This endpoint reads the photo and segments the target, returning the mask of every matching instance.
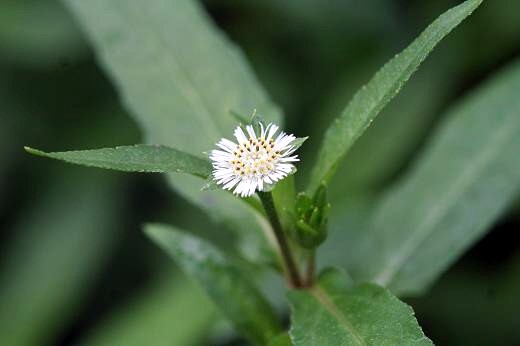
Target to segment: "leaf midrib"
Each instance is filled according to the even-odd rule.
[[[206,117],[202,117],[202,124],[210,125],[205,127],[209,135],[217,137],[221,134],[220,129],[214,117],[212,117],[212,113],[204,98],[200,93],[197,86],[188,73],[177,60],[179,59],[174,53],[167,42],[165,42],[161,33],[156,31],[154,25],[145,25],[140,28],[146,27],[154,34],[151,36],[156,38],[160,45],[166,47],[165,51],[171,58],[170,60],[171,64],[175,66],[180,76],[182,76],[186,83],[173,83],[174,78],[170,79],[176,89],[180,90],[180,93],[196,110],[197,108],[207,115]],[[120,13],[131,8],[133,11],[127,11],[131,17],[135,18],[134,12],[135,12],[133,4],[126,6],[121,6],[117,1],[113,1],[112,4],[121,11],[115,11]],[[150,23],[150,16],[146,10],[146,5],[141,10],[144,15],[138,17],[147,17],[146,21]],[[195,112],[193,113],[197,115],[201,113]],[[181,86],[186,86],[189,88],[184,88]]]
[[[395,82],[391,84],[391,88],[381,96],[377,102],[372,106],[361,126],[361,131],[357,130],[351,138],[350,142],[339,156],[333,162],[328,165],[327,169],[323,170],[320,177],[317,169],[311,180],[310,192],[316,188],[317,181],[325,179],[327,181],[331,179],[338,164],[345,157],[352,146],[366,130],[377,116],[384,108],[399,92],[413,74],[414,70],[426,59],[431,51],[435,48],[436,44],[432,44],[432,42],[439,42],[453,30],[479,6],[477,6],[462,18],[457,18],[458,24],[452,25],[450,30],[444,30],[440,27],[432,31],[430,39],[426,38],[423,44],[418,46],[417,50],[423,52],[419,56],[415,55],[407,65],[403,69],[403,74],[407,74],[405,78],[397,78]],[[343,114],[351,113],[358,99],[363,99],[361,95],[355,93],[354,97],[347,106]],[[456,7],[442,14],[438,19],[430,24],[417,39],[420,39],[422,35],[438,21],[452,12]],[[362,87],[362,91],[369,84],[390,64],[396,60],[394,58],[384,65],[369,82]],[[404,54],[413,47],[411,45],[400,53],[396,55],[396,57]],[[340,117],[344,123],[347,119],[342,116]],[[338,126],[335,130],[341,130]],[[449,18],[451,22],[454,18]]]
[[[437,204],[420,225],[416,229],[417,237],[410,237],[407,241],[403,242],[401,247],[393,251],[394,256],[392,256],[386,261],[388,264],[385,269],[375,276],[374,281],[381,285],[386,286],[388,285],[401,267],[403,263],[411,257],[417,249],[421,243],[427,239],[431,232],[444,216],[453,206],[458,200],[460,196],[464,194],[471,184],[493,160],[496,155],[503,147],[516,131],[516,127],[508,122],[504,122],[500,128],[491,137],[485,151],[480,153],[479,157],[473,165],[469,164],[465,166],[458,178],[452,181],[452,187]]]
[[[63,157],[62,159],[66,159],[72,163],[76,163],[87,166],[106,168],[107,169],[135,172],[132,168],[127,168],[123,166],[126,164],[143,167],[143,172],[160,173],[180,173],[188,171],[183,168],[171,168],[176,165],[168,164],[163,165],[164,168],[157,168],[157,164],[146,163],[144,162],[127,160],[123,161],[113,161],[102,159],[82,159],[80,160],[67,158]],[[207,176],[200,175],[199,173],[191,173],[202,178],[207,178]],[[118,169],[114,168],[114,163],[121,165]],[[58,158],[53,156],[51,157]]]
[[[325,290],[319,286],[315,286],[309,289],[312,296],[316,299],[318,303],[326,309],[339,323],[350,335],[354,338],[358,345],[363,346],[367,345],[361,335],[356,329],[353,324],[349,321],[348,317],[336,306],[333,300]]]

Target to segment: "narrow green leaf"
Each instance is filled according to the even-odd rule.
[[[353,345],[358,346],[367,345],[415,345],[432,345],[431,341],[424,335],[416,320],[412,309],[392,295],[389,291],[373,284],[350,285],[343,273],[333,269],[328,269],[320,277],[316,285],[310,289],[290,292],[289,297],[292,309],[291,327],[290,334],[294,346],[322,346]]]
[[[371,280],[391,288],[393,292],[404,294],[417,294],[425,288],[472,244],[482,236],[520,193],[520,166],[518,161],[520,150],[520,99],[517,94],[520,89],[520,62],[519,60],[472,94],[445,116],[445,121],[428,144],[425,152],[411,170],[377,205],[370,225],[357,249],[358,253],[357,259],[350,269],[355,276],[363,280]]]
[[[189,345],[197,345],[206,340],[210,330],[217,319],[218,314],[212,303],[201,289],[194,283],[179,273],[165,280],[163,279],[151,285],[149,289],[133,297],[130,303],[123,306],[96,325],[94,329],[80,344],[86,346],[140,346],[149,344],[152,339],[154,346]]]
[[[441,63],[421,66],[421,72],[410,79],[397,98],[387,105],[378,117],[357,141],[348,153],[348,159],[341,161],[335,174],[341,179],[334,179],[329,183],[330,198],[336,205],[340,199],[350,199],[353,193],[377,192],[385,188],[387,184],[400,174],[405,164],[409,162],[430,131],[440,107],[451,99],[448,95],[453,95],[457,86],[453,78],[458,78],[465,72],[456,70],[461,74],[456,74]],[[346,90],[331,98],[330,104],[325,111],[329,114],[339,114],[340,99],[347,97]],[[451,52],[443,52],[445,56],[451,56]],[[349,82],[344,82],[346,89]]]
[[[64,161],[70,163],[93,167],[132,172],[157,172],[161,173],[170,172],[191,174],[206,179],[211,173],[211,163],[207,160],[169,147],[156,145],[136,145],[132,146],[122,146],[114,148],[105,148],[101,149],[47,153],[42,151],[26,147],[25,150],[32,154]]]
[[[185,271],[197,279],[226,317],[233,322],[237,329],[257,345],[264,345],[281,331],[276,315],[269,304],[255,287],[242,273],[238,268],[225,258],[221,252],[206,241],[178,231],[171,227],[160,225],[148,225],[145,230],[149,237],[174,258]]]
[[[237,121],[230,111],[240,114],[251,114],[255,108],[268,121],[280,124],[282,119],[280,111],[270,100],[257,80],[242,53],[220,32],[197,1],[187,0],[149,0],[144,6],[142,0],[62,0],[78,18],[95,49],[100,62],[116,86],[127,108],[141,126],[146,142],[166,145],[194,155],[211,150],[221,137],[230,137]],[[257,259],[266,253],[264,236],[253,212],[236,198],[223,191],[202,191],[199,179],[186,175],[170,175],[169,181],[175,190],[206,211],[218,222],[223,222],[236,231],[248,256]]]
[[[314,190],[323,181],[329,181],[333,174],[339,161],[343,158],[355,142],[363,133],[374,119],[399,91],[439,42],[477,8],[483,0],[469,0],[453,8],[443,14],[426,29],[414,42],[377,72],[370,82],[358,91],[339,118],[334,121],[326,132],[323,144],[314,169],[310,184],[310,190]]]
[[[38,196],[34,196],[34,205],[23,212],[12,233],[14,237],[5,245],[1,255],[0,282],[0,337],[2,345],[18,346],[33,345],[48,345],[58,343],[57,336],[62,334],[87,298],[98,274],[105,264],[115,244],[117,229],[116,221],[120,214],[118,209],[120,192],[111,181],[98,176],[77,177],[72,179],[70,174],[66,176],[58,175],[51,181],[46,180],[47,188]]]

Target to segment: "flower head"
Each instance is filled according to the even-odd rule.
[[[241,126],[237,126],[234,132],[238,144],[223,137],[216,145],[221,149],[213,149],[209,155],[213,165],[213,178],[216,183],[229,191],[234,188],[233,193],[245,197],[250,196],[257,191],[263,191],[266,185],[275,183],[293,172],[295,166],[291,163],[299,160],[297,155],[292,155],[297,148],[293,144],[296,139],[294,135],[281,132],[276,135],[279,127],[273,124],[269,124],[264,127],[263,123],[258,123],[259,131],[255,131],[252,125],[246,126],[246,135]]]

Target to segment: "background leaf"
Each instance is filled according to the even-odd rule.
[[[267,302],[253,284],[242,274],[240,270],[226,259],[215,247],[200,239],[178,231],[168,226],[154,225],[148,225],[145,232],[162,248],[173,257],[184,270],[197,279],[226,317],[231,320],[238,330],[256,344],[264,345],[281,331],[275,314]]]
[[[293,291],[289,295],[293,312],[290,333],[294,346],[318,345],[322,346],[335,345],[432,345],[431,341],[425,337],[417,323],[412,309],[390,294],[388,290],[372,284],[364,284],[353,286],[348,283],[344,274],[336,270],[329,269],[321,275],[316,286],[307,290]]]
[[[354,143],[363,133],[374,119],[386,105],[398,92],[437,44],[480,5],[483,0],[469,0],[453,8],[442,15],[427,28],[411,45],[389,62],[374,76],[372,80],[357,93],[339,118],[334,121],[327,131],[320,153],[311,178],[310,189],[314,190],[322,180],[329,181],[339,161],[343,158]]]
[[[73,20],[59,2],[52,1],[27,0],[18,2],[11,2],[3,4],[0,14],[0,49],[2,53],[2,58],[32,67],[40,68],[51,66],[65,59],[77,60],[88,53],[87,46]]]
[[[55,159],[86,166],[132,172],[155,172],[162,173],[166,172],[185,173],[191,174],[199,177],[205,179],[211,174],[211,163],[207,160],[169,147],[154,145],[135,145],[133,146],[122,146],[114,148],[107,148],[90,150],[59,152],[54,152],[48,153],[27,147],[25,148],[28,152],[36,155]]]
[[[435,341],[440,345],[465,345],[469,339],[472,345],[478,346],[499,345],[517,345],[520,341],[520,331],[518,327],[518,317],[517,312],[520,308],[518,293],[520,289],[520,253],[516,252],[507,257],[507,261],[498,268],[488,267],[488,263],[473,267],[463,260],[463,264],[452,269],[438,281],[434,285],[427,295],[407,300],[414,306],[417,315],[431,321],[429,329],[437,335]],[[460,321],[464,321],[465,328],[460,328]]]
[[[207,297],[202,290],[187,278],[180,274],[175,274],[173,278],[163,279],[153,285],[133,301],[119,309],[97,326],[97,328],[80,343],[84,345],[140,346],[148,343],[153,339],[153,344],[158,346],[177,345],[195,345],[202,341],[217,318],[218,314],[212,303]]]
[[[520,87],[520,63],[517,62],[488,82],[450,112],[420,159],[411,170],[379,203],[373,215],[373,220],[357,252],[358,257],[351,269],[359,280],[368,279],[390,287],[393,291],[402,294],[419,293],[429,284],[470,245],[483,235],[513,201],[520,191],[520,171],[518,167],[518,154],[520,150],[520,101],[516,92]]]
[[[99,199],[102,205],[116,196],[117,207],[122,209],[115,219],[118,239],[108,251],[109,261],[88,277],[91,284],[82,285],[70,306],[71,291],[63,291],[57,305],[48,304],[49,312],[33,314],[45,317],[46,328],[26,328],[23,333],[50,336],[47,344],[89,344],[92,334],[100,335],[105,324],[112,337],[100,340],[110,345],[116,340],[151,340],[155,343],[168,342],[152,336],[156,333],[184,345],[234,345],[244,343],[230,328],[216,336],[202,327],[200,335],[188,326],[184,334],[176,328],[178,318],[186,324],[204,316],[209,307],[186,298],[176,304],[167,297],[184,297],[175,291],[183,286],[181,282],[170,282],[171,261],[146,239],[138,225],[150,220],[176,224],[219,243],[222,248],[234,252],[234,239],[222,223],[217,233],[211,221],[190,203],[166,188],[163,174],[126,174],[96,170],[38,159],[21,151],[25,143],[40,148],[100,148],[144,142],[134,121],[119,108],[118,92],[95,60],[95,52],[79,36],[79,24],[58,0],[25,0],[0,2],[0,210],[0,262],[11,256],[24,224],[30,224],[36,208],[53,194],[56,201],[63,197],[64,211],[84,204],[80,180],[71,188],[79,193],[69,200],[49,187],[56,178],[67,182],[74,173],[114,177],[121,189],[105,189]],[[303,160],[298,166],[297,183],[307,182],[306,171],[312,165],[324,131],[359,87],[395,53],[400,51],[442,12],[463,0],[390,1],[386,0],[331,0],[193,1],[201,4],[227,36],[241,47],[260,79],[287,114],[287,129],[300,136],[310,135],[308,142],[299,151]],[[355,144],[329,187],[334,206],[330,220],[328,248],[321,247],[318,256],[322,266],[329,255],[331,264],[349,263],[351,252],[365,233],[363,223],[369,217],[353,192],[368,188],[375,198],[407,172],[415,157],[422,153],[430,133],[458,98],[520,55],[520,0],[488,1],[454,32],[421,68]],[[465,345],[469,340],[476,345],[520,345],[517,313],[519,298],[518,273],[512,272],[506,275],[517,284],[502,286],[500,276],[512,254],[520,249],[519,202],[493,225],[489,233],[477,243],[419,299],[407,300],[413,307],[426,334],[440,345]],[[282,309],[287,304],[282,280],[271,270],[277,292],[262,278],[264,295]],[[324,106],[332,96],[338,100],[335,110]],[[57,322],[53,318],[59,305],[64,307]],[[13,274],[7,280],[15,282],[25,276]],[[54,267],[48,267],[48,278],[55,275]],[[42,222],[38,234],[48,233]],[[28,256],[16,256],[21,261],[27,261]],[[175,305],[183,309],[177,317]],[[255,233],[253,227],[242,234]],[[239,220],[236,229],[246,224]],[[100,256],[88,257],[97,262]]]
[[[230,109],[240,114],[251,114],[254,108],[268,121],[281,123],[281,115],[277,108],[271,103],[252,73],[241,53],[215,27],[197,2],[189,0],[153,0],[145,6],[138,0],[91,1],[73,0],[64,0],[83,25],[97,52],[99,59],[118,88],[125,104],[142,128],[147,142],[167,145],[195,155],[211,150],[220,137],[229,137],[238,121],[229,113]],[[250,221],[255,219],[253,212],[234,197],[222,191],[200,191],[200,182],[194,177],[176,175],[169,180],[177,191],[205,210],[217,220],[226,222],[231,228],[243,231],[238,233],[243,240],[249,257],[258,257],[266,254],[261,248],[264,243],[259,225]]]
[[[402,89],[397,97],[387,105],[378,117],[355,143],[348,153],[348,159],[341,161],[336,174],[342,178],[331,181],[329,188],[331,195],[330,199],[336,202],[343,199],[351,199],[352,194],[380,192],[402,172],[403,166],[407,164],[420,149],[442,107],[456,87],[451,80],[446,78],[447,68],[443,62],[433,59],[421,66],[421,71],[407,82],[407,87]],[[342,86],[343,90],[339,90],[322,113],[337,114],[341,111],[344,101],[351,93],[351,81],[345,81]],[[453,53],[442,50],[443,55],[453,55]]]
[[[108,180],[96,175],[79,179],[68,179],[61,175],[47,187],[49,193],[44,193],[42,198],[36,199],[31,210],[25,212],[23,219],[14,228],[15,232],[9,248],[2,252],[2,260],[0,268],[0,335],[3,344],[14,346],[52,344],[56,342],[56,337],[68,324],[94,284],[93,280],[108,258],[108,253],[113,247],[117,230],[115,223],[118,201],[113,194],[115,188]]]

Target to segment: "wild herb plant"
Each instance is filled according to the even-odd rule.
[[[330,212],[336,207],[328,189],[340,163],[347,159],[349,150],[440,42],[481,4],[483,0],[468,0],[444,13],[421,33],[407,48],[388,62],[358,91],[326,132],[317,157],[302,159],[297,150],[305,141],[304,134],[292,135],[290,129],[283,129],[283,113],[269,98],[255,78],[243,55],[218,30],[195,2],[187,0],[155,0],[145,5],[138,0],[64,0],[78,18],[96,50],[100,61],[118,88],[125,105],[139,123],[148,144],[91,150],[46,153],[26,147],[30,153],[81,165],[132,172],[166,173],[173,189],[206,212],[214,221],[208,231],[219,232],[219,227],[230,228],[236,235],[237,243],[232,253],[171,225],[150,224],[145,227],[146,234],[175,259],[182,268],[196,279],[240,334],[256,345],[428,345],[433,343],[422,333],[411,308],[396,297],[421,293],[473,242],[481,236],[514,199],[520,188],[520,174],[517,161],[510,158],[520,153],[520,100],[517,93],[520,82],[520,63],[511,66],[462,101],[447,114],[419,159],[396,185],[382,196],[369,216],[368,225],[356,242],[337,243],[347,255],[333,267],[319,267],[320,247],[327,239]],[[278,272],[286,284],[287,300],[275,308],[264,296],[266,271]],[[311,167],[312,172],[303,191],[296,191],[299,165]],[[284,314],[290,304],[290,325],[285,327],[276,308]]]

